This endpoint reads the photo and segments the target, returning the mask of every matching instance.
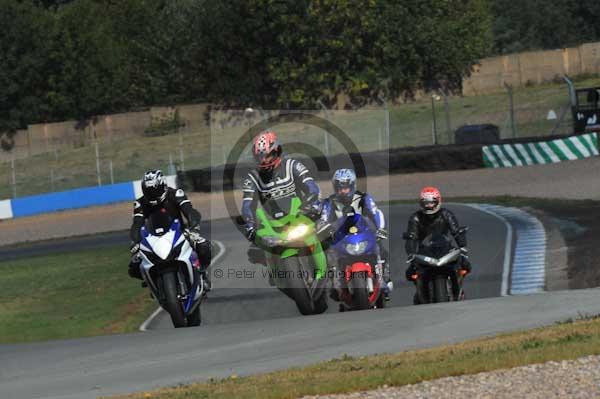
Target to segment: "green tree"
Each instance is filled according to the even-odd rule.
[[[83,0],[61,1],[27,0],[0,0],[0,19],[7,33],[0,38],[0,84],[7,88],[0,94],[0,125],[4,131],[35,122],[76,118],[84,121],[95,115],[126,110],[142,106],[205,100],[231,106],[253,104],[269,107],[316,107],[319,101],[331,106],[340,94],[348,95],[354,104],[365,104],[382,95],[391,98],[423,88],[459,88],[462,77],[478,59],[486,54],[490,41],[490,13],[486,0],[243,0]]]
[[[113,32],[108,7],[102,2],[91,0],[80,0],[59,8],[56,14],[57,26],[56,38],[53,43],[51,57],[53,68],[48,77],[51,87],[50,102],[54,115],[64,118],[85,119],[93,115],[127,109],[130,104],[125,100],[129,83],[127,72],[121,67],[126,64],[127,56],[125,44]]]
[[[53,29],[53,21],[50,14],[37,8],[29,1],[0,0],[0,24],[3,28],[0,37],[0,136],[2,136],[2,148],[7,149],[11,148],[11,138],[17,129],[26,127],[30,123],[52,118],[52,113],[47,104],[48,86],[44,72],[50,68],[49,51]]]
[[[600,27],[597,22],[600,18],[600,2],[593,0],[522,0],[518,2],[507,0],[493,0],[493,7],[494,21],[493,25],[494,39],[494,49],[496,53],[506,53],[533,50],[558,48],[577,45],[589,41],[600,40]]]
[[[380,94],[392,97],[420,88],[444,87],[459,88],[462,77],[478,59],[487,53],[490,41],[490,10],[485,0],[409,0],[402,2],[387,0],[353,1],[336,1],[330,0],[290,2],[254,0],[254,15],[259,14],[258,21],[265,21],[258,29],[260,38],[268,44],[263,47],[263,56],[268,66],[268,77],[277,93],[276,102],[281,105],[314,107],[316,100],[332,103],[339,94],[346,94],[357,104],[371,101]]]

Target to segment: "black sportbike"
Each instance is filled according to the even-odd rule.
[[[461,268],[464,260],[461,250],[455,245],[451,236],[437,233],[433,233],[425,238],[419,245],[419,250],[411,261],[415,264],[417,272],[413,277],[417,291],[414,300],[415,304],[424,304],[464,300],[463,280],[467,272]],[[465,234],[466,228],[461,228],[459,234]]]

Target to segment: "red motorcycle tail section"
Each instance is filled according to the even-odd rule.
[[[350,266],[346,266],[345,275],[346,281],[349,282],[351,278],[353,273],[363,273],[367,276],[373,279],[374,287],[373,293],[369,297],[369,302],[373,305],[378,298],[380,293],[379,279],[374,277],[373,268],[369,263],[356,262]],[[352,298],[348,297],[346,302],[350,303],[351,299]]]
[[[353,273],[364,273],[369,277],[373,277],[372,266],[367,263],[366,263],[359,262],[355,263],[350,266],[346,267],[345,274],[346,281],[350,281],[351,277]]]

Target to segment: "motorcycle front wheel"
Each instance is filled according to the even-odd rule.
[[[300,258],[295,255],[290,257],[281,259],[281,268],[286,277],[284,282],[285,286],[284,292],[295,302],[299,312],[303,315],[307,315],[323,313],[327,308],[326,296],[322,293],[317,300],[313,302],[313,299],[310,294],[309,289],[303,276],[304,272]]]
[[[435,276],[432,282],[433,286],[433,293],[434,303],[449,302],[450,300],[448,288],[448,277],[441,275],[437,275],[439,276]]]
[[[181,303],[178,296],[176,275],[173,271],[162,275],[164,300],[163,307],[169,314],[171,318],[173,326],[176,328],[186,327],[186,321]]]
[[[365,310],[370,308],[369,295],[367,288],[367,282],[365,277],[362,273],[358,273],[353,275],[349,283],[352,289],[352,306],[353,310]]]

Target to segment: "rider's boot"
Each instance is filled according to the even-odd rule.
[[[415,292],[414,296],[413,297],[413,305],[418,305],[420,304],[418,296],[419,295]]]
[[[335,301],[338,302],[340,301],[340,295],[342,288],[342,286],[340,278],[338,275],[338,271],[337,267],[333,267],[332,270],[333,274],[332,283],[332,287],[330,291],[330,298]]]
[[[140,258],[137,254],[133,256],[132,257],[128,266],[128,273],[131,278],[134,278],[142,280],[143,279],[142,277],[140,268],[141,264],[141,256]]]
[[[208,274],[206,270],[200,272],[202,280],[203,288],[203,295],[205,295],[212,290],[212,284],[209,277],[209,272]]]
[[[382,292],[384,296],[384,301],[389,301],[390,297],[389,295],[393,288],[393,282],[391,281],[391,277],[390,270],[388,262],[384,260],[380,260],[380,264],[381,266],[383,283]]]

